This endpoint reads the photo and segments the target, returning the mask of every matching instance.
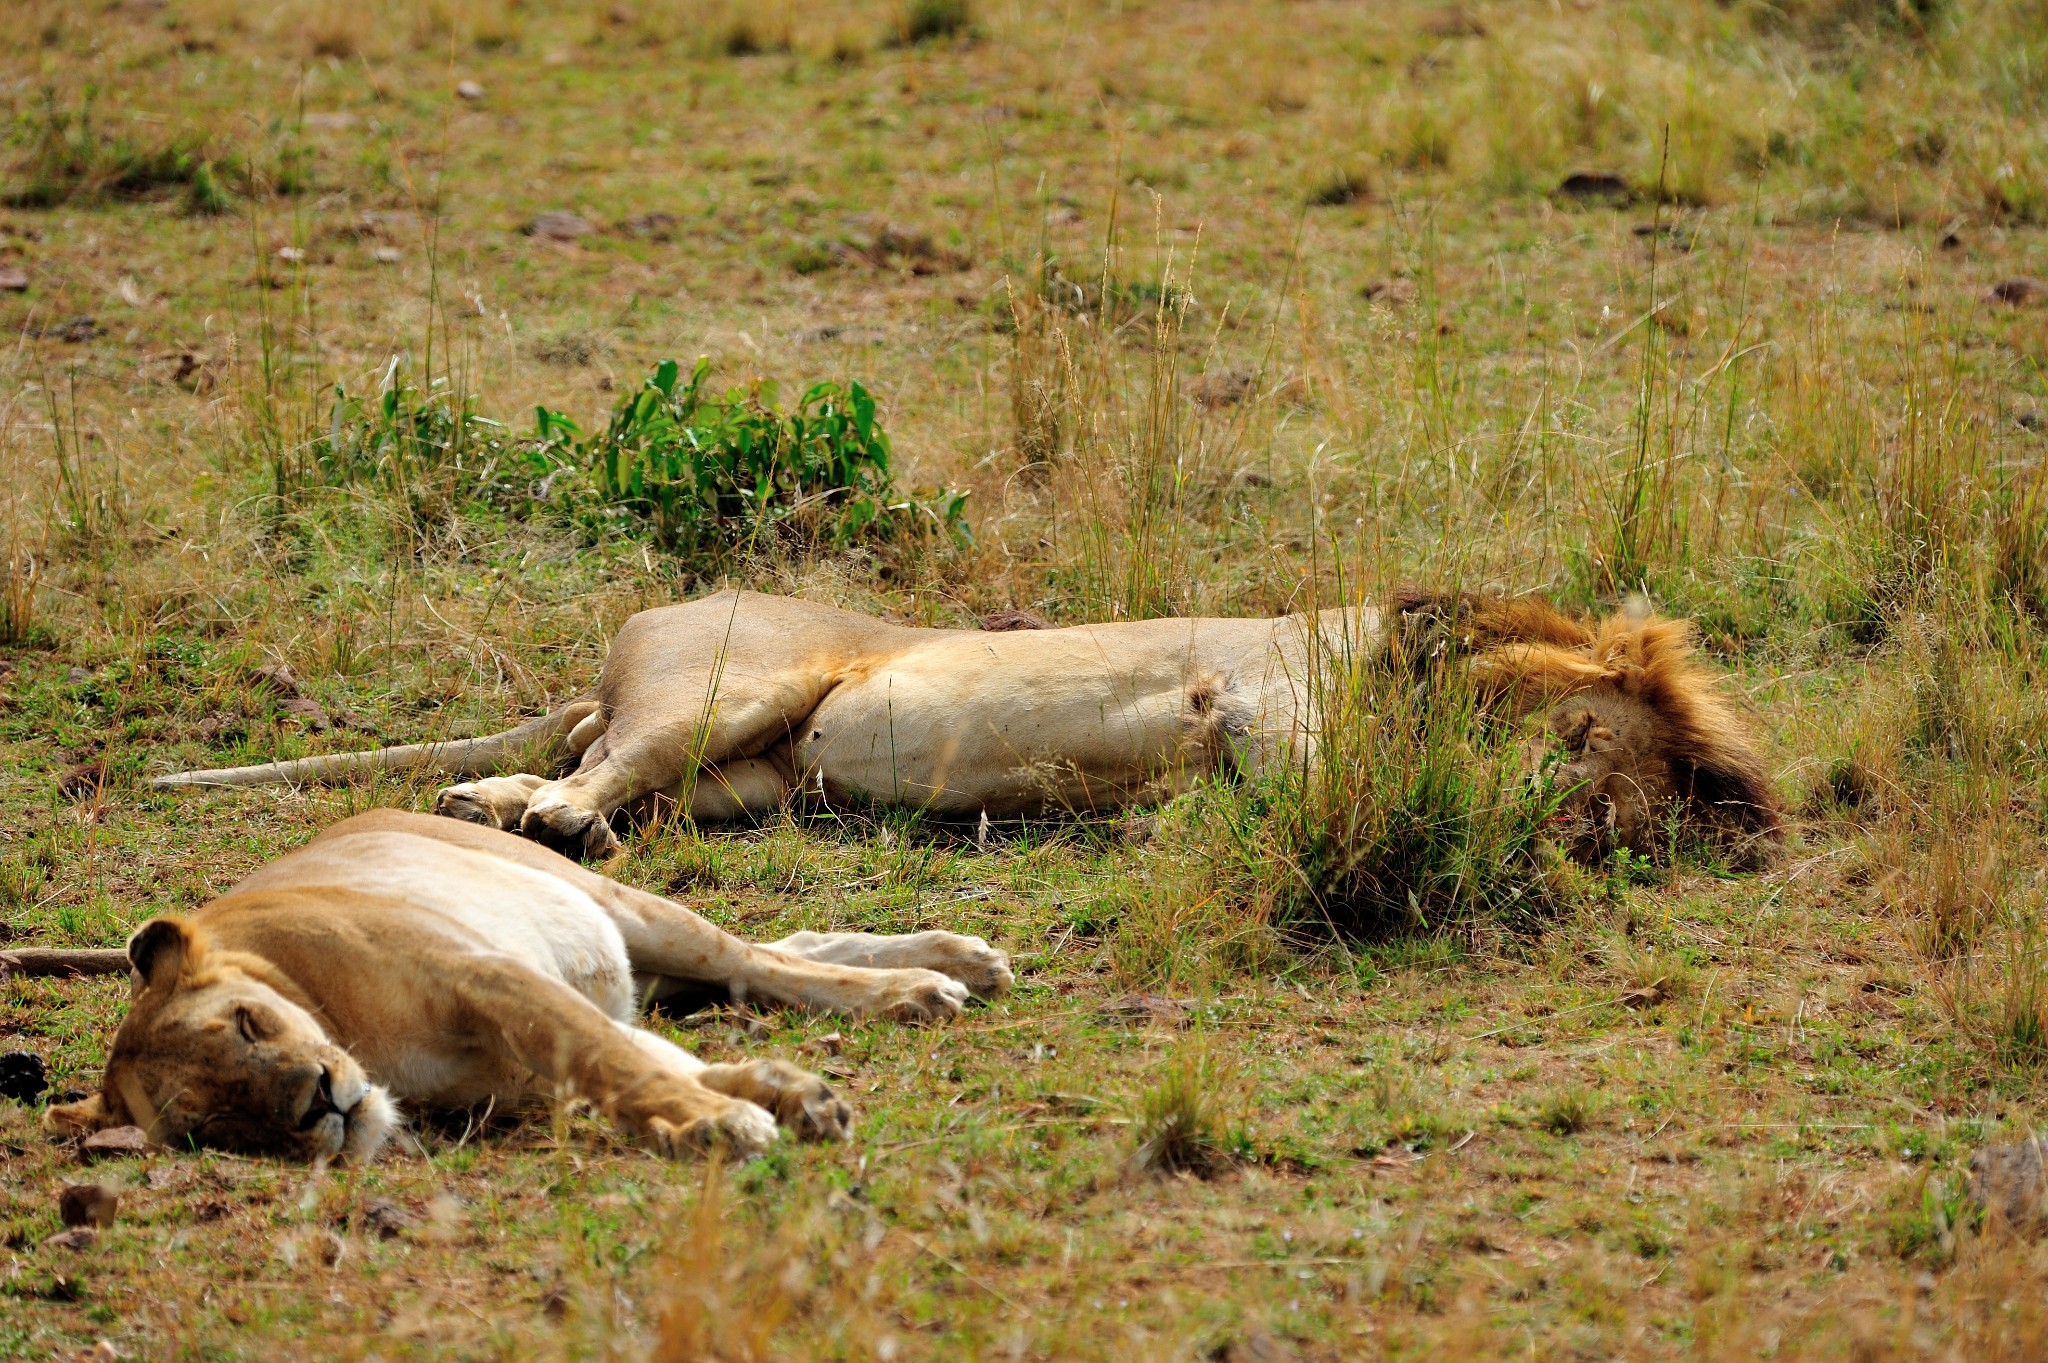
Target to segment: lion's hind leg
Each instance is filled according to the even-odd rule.
[[[1007,993],[1014,980],[1007,953],[974,936],[931,930],[901,935],[882,935],[859,932],[799,932],[773,943],[770,948],[814,962],[869,969],[923,969],[939,972],[965,985],[973,996],[985,999]]]

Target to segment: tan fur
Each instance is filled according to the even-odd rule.
[[[140,1125],[161,1145],[201,1144],[305,1158],[371,1158],[396,1119],[395,1101],[432,1107],[510,1106],[540,1095],[587,1100],[626,1131],[671,1154],[715,1143],[746,1153],[772,1139],[778,1122],[811,1139],[845,1136],[852,1117],[820,1079],[779,1061],[708,1066],[630,1021],[637,1002],[707,985],[735,998],[922,1022],[956,1015],[970,993],[999,994],[1011,983],[1006,957],[977,939],[932,931],[899,938],[809,932],[766,947],[740,941],[669,900],[616,883],[512,834],[388,809],[345,820],[302,849],[263,867],[189,918],[154,918],[131,937],[135,999],[112,1044],[100,1093],[48,1112],[53,1129],[77,1134],[112,1125]]]
[[[436,812],[521,833],[586,858],[616,847],[609,820],[619,810],[673,800],[699,821],[767,814],[795,796],[919,807],[946,818],[1012,817],[1108,809],[1166,798],[1218,773],[1255,772],[1300,756],[1318,740],[1316,670],[1338,663],[1466,659],[1517,713],[1548,712],[1568,699],[1603,718],[1604,735],[1583,724],[1560,734],[1590,789],[1573,799],[1607,832],[1581,840],[1585,855],[1604,855],[1603,840],[1637,844],[1672,803],[1761,846],[1780,835],[1775,803],[1746,737],[1689,657],[1682,624],[1617,617],[1597,626],[1532,599],[1402,591],[1385,603],[1266,620],[1173,619],[995,632],[910,628],[804,601],[731,591],[634,615],[615,638],[590,709],[573,724],[576,770],[558,780],[530,774],[483,778],[442,791]],[[294,763],[295,780],[345,776],[379,754]],[[173,784],[278,779],[251,768],[164,778]]]

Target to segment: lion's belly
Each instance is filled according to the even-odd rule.
[[[1171,643],[1111,658],[1086,631],[949,638],[898,657],[871,673],[843,681],[829,693],[795,735],[795,772],[804,787],[933,809],[939,813],[1012,816],[1052,809],[1104,809],[1175,792],[1210,772],[1226,757],[1228,731],[1250,703],[1231,691],[1228,676],[1182,626]]]

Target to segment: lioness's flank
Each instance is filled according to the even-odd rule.
[[[920,1021],[956,1016],[970,995],[997,995],[1011,984],[1007,956],[975,938],[934,931],[899,937],[804,932],[767,947],[738,940],[675,903],[601,877],[525,839],[459,822],[387,809],[353,817],[255,873],[189,918],[153,918],[129,940],[136,994],[110,1051],[100,1093],[48,1111],[51,1128],[76,1135],[123,1124],[142,1127],[157,1144],[187,1143],[307,1158],[372,1159],[397,1120],[400,1103],[447,1109],[549,1096],[580,1098],[665,1155],[714,1144],[744,1154],[774,1140],[778,1122],[805,1139],[844,1138],[852,1116],[821,1079],[778,1060],[708,1065],[632,1021],[637,999],[664,997],[692,983],[723,987],[735,998]]]
[[[367,771],[409,768],[485,777],[442,791],[435,812],[512,831],[586,858],[614,849],[614,812],[660,796],[676,800],[698,821],[770,813],[796,793],[918,807],[946,817],[1013,817],[1065,810],[1099,811],[1168,797],[1207,777],[1301,760],[1320,736],[1318,671],[1448,648],[1512,714],[1539,717],[1565,755],[1567,846],[1590,860],[1619,845],[1645,851],[1674,810],[1752,861],[1782,839],[1782,819],[1770,782],[1733,711],[1715,697],[1711,677],[1693,663],[1684,622],[1620,614],[1595,625],[1536,601],[1407,594],[1385,603],[1268,619],[1167,619],[1004,632],[906,627],[805,601],[739,591],[634,614],[613,641],[595,695],[495,736],[157,778],[156,787],[338,780]],[[578,763],[566,777],[485,775],[524,746],[558,736]]]

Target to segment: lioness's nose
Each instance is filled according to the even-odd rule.
[[[300,1130],[309,1130],[326,1116],[330,1114],[340,1115],[340,1109],[334,1104],[331,1071],[323,1065],[316,1083],[314,1092],[300,1121]]]

